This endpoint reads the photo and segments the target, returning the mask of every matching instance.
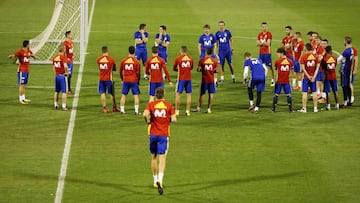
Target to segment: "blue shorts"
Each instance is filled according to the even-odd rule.
[[[229,64],[232,64],[232,54],[230,49],[224,49],[226,50],[220,49],[219,48],[219,53],[218,53],[220,60],[219,64],[220,63],[222,65],[224,65],[225,61],[225,59],[227,60]]]
[[[299,62],[298,61],[294,61],[294,72],[296,73],[300,73],[301,71],[301,67]]]
[[[316,81],[324,81],[324,72],[319,70],[317,76],[316,77]]]
[[[122,94],[127,95],[130,89],[131,89],[133,95],[139,95],[140,92],[138,83],[136,82],[124,82],[122,86]]]
[[[263,92],[265,89],[265,78],[259,79],[254,78],[250,80],[248,86],[249,88],[254,89],[256,86],[257,92]]]
[[[109,81],[99,80],[98,91],[101,95],[102,94],[106,93],[106,89],[109,94],[113,94],[114,87],[113,82],[114,81],[108,80]]]
[[[309,87],[312,92],[316,92],[316,80],[315,82],[311,82],[308,78],[303,78],[302,83],[302,92],[308,92]]]
[[[188,93],[192,93],[192,81],[190,80],[179,80],[177,84],[177,88],[176,92],[181,94],[184,90],[185,88],[185,92]]]
[[[55,76],[55,92],[59,93],[61,91],[63,93],[67,93],[68,89],[68,86],[67,77],[66,77],[63,75],[59,75]]]
[[[17,73],[18,79],[18,84],[21,85],[26,85],[28,82],[29,72],[19,72]]]
[[[200,95],[202,95],[206,94],[206,90],[209,94],[213,94],[216,93],[215,83],[206,83],[202,82],[201,84]]]
[[[329,93],[330,93],[332,89],[333,92],[337,92],[338,90],[337,80],[325,80],[324,83],[324,92]]]
[[[68,71],[68,77],[71,77],[73,72],[73,63],[67,63],[69,73]]]
[[[290,84],[282,84],[276,83],[275,86],[274,93],[278,95],[280,94],[282,89],[283,89],[285,94],[291,94],[291,89]]]
[[[167,51],[160,52],[159,50],[158,55],[158,56],[164,59],[167,64],[168,54],[167,56]]]
[[[261,59],[261,60],[266,66],[270,66],[271,68],[272,64],[271,54],[259,54],[259,59]]]
[[[155,91],[157,87],[164,87],[164,82],[150,82],[149,85],[149,95],[151,96],[155,96]]]
[[[147,50],[145,49],[135,49],[135,59],[136,57],[139,61],[142,60],[143,64],[144,66],[145,64],[145,63],[148,57],[147,54]]]
[[[351,84],[353,84],[355,79],[355,77],[353,73],[351,79]]]
[[[150,144],[149,149],[150,147],[150,153],[153,154],[166,154],[169,146],[169,137],[167,136],[162,136],[150,135]]]

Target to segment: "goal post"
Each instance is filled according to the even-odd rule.
[[[73,46],[74,60],[74,64],[82,64],[84,61],[84,57],[86,46],[89,26],[88,25],[88,0],[55,0],[55,6],[52,17],[49,24],[44,30],[44,31],[34,38],[30,40],[30,45],[31,49],[35,54],[37,58],[36,60],[32,60],[31,63],[36,64],[52,64],[52,57],[56,54],[58,50],[58,46],[64,42],[65,38],[65,32],[71,30],[73,36],[73,40],[74,48]]]

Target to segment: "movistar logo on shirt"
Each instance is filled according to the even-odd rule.
[[[209,58],[203,63],[208,64],[213,64],[213,61]]]
[[[162,102],[164,101],[161,101],[155,105],[155,109],[167,109],[167,106]]]
[[[107,57],[103,57],[100,61],[100,63],[108,63],[109,61],[108,62]]]
[[[134,62],[135,61],[131,58],[129,58],[124,62],[128,64],[133,64]]]
[[[325,62],[330,63],[334,63],[335,61],[333,57],[331,57]]]
[[[307,59],[308,60],[315,60],[315,56],[312,54],[310,54]]]
[[[151,63],[159,63],[160,62],[158,58],[156,57],[154,57],[151,61]]]

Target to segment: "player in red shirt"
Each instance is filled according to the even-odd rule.
[[[277,51],[278,58],[275,63],[275,68],[278,72],[278,76],[277,81],[275,85],[275,94],[273,99],[272,112],[275,112],[275,109],[278,101],[278,97],[281,92],[282,88],[283,89],[285,94],[286,94],[290,113],[293,112],[292,105],[291,89],[289,80],[290,70],[293,69],[293,61],[288,58],[287,57],[285,48],[279,48]]]
[[[10,58],[16,57],[19,61],[19,65],[17,70],[19,89],[19,100],[21,104],[28,104],[31,100],[25,98],[25,86],[27,85],[28,81],[30,65],[30,57],[34,58],[35,59],[36,58],[30,49],[30,44],[29,40],[24,40],[23,43],[23,48],[16,51],[15,53],[8,56]]]
[[[165,169],[166,161],[166,157],[168,148],[170,132],[170,122],[176,122],[176,115],[173,106],[168,102],[164,100],[164,87],[158,87],[155,91],[156,100],[148,103],[144,111],[143,115],[146,122],[149,126],[148,129],[148,133],[150,137],[150,142],[151,164],[154,183],[154,187],[158,189],[160,195],[164,194],[163,193],[163,178]]]
[[[104,113],[108,113],[109,111],[106,104],[106,90],[110,95],[113,107],[113,112],[119,112],[118,108],[116,106],[115,92],[114,89],[115,89],[112,74],[113,71],[116,71],[116,64],[115,59],[108,55],[108,49],[105,45],[102,48],[102,55],[97,58],[97,62],[99,71],[99,79],[98,92],[100,93],[101,97],[101,103],[103,107],[103,111]]]
[[[271,83],[272,88],[275,84],[274,76],[274,72],[272,66],[271,51],[271,47],[272,33],[268,31],[268,25],[266,22],[262,22],[261,27],[262,25],[262,32],[258,34],[256,45],[260,47],[260,51],[259,58],[266,66],[270,67],[271,73],[271,78],[272,76]]]
[[[353,45],[352,47],[354,52],[353,63],[353,69],[350,85],[351,93],[351,97],[350,102],[351,104],[354,103],[355,98],[354,95],[354,88],[353,84],[355,79],[355,75],[356,77],[359,62],[358,58],[358,54],[357,50]]]
[[[175,106],[176,115],[179,115],[180,103],[181,95],[184,89],[186,93],[186,116],[190,116],[191,99],[192,89],[192,76],[191,72],[193,68],[193,58],[189,55],[187,53],[187,47],[185,46],[181,46],[180,51],[180,55],[176,58],[174,62],[173,69],[174,71],[178,72],[178,76],[176,92],[176,108]]]
[[[73,35],[71,31],[66,31],[65,34],[65,38],[66,36],[64,43],[63,43],[65,47],[66,51],[65,52],[68,60],[67,62],[69,71],[68,80],[68,88],[69,94],[74,94],[74,93],[71,88],[71,81],[73,70],[73,59],[74,61],[73,54],[73,46],[74,48],[73,41]]]
[[[164,85],[163,75],[163,71],[165,72],[166,78],[168,81],[170,86],[173,86],[173,83],[172,83],[164,59],[158,56],[158,47],[154,46],[152,48],[152,56],[147,59],[145,66],[145,71],[147,75],[150,75],[149,86],[149,96],[150,94],[149,102],[150,102],[154,100],[155,90],[157,87],[163,87]]]
[[[122,94],[120,102],[120,113],[124,114],[125,112],[125,105],[126,97],[130,89],[131,89],[134,99],[134,105],[135,115],[139,115],[139,97],[140,91],[139,87],[140,73],[140,62],[135,57],[135,47],[133,46],[128,47],[129,54],[127,57],[123,58],[121,62],[120,63],[120,78],[123,83],[122,90]]]
[[[326,93],[326,110],[330,110],[331,109],[330,104],[330,98],[329,96],[330,94],[331,89],[334,94],[335,100],[336,103],[335,108],[339,109],[339,104],[338,87],[336,73],[337,57],[333,56],[332,53],[332,46],[328,46],[324,49],[326,50],[326,54],[321,63],[324,68],[325,79],[324,82],[324,90]]]
[[[312,51],[312,47],[310,43],[308,43],[304,46],[306,47],[306,52],[302,57],[300,60],[301,68],[304,73],[304,77],[302,83],[302,109],[298,111],[301,112],[305,113],[307,112],[306,108],[307,104],[307,94],[309,87],[313,93],[314,92],[316,91],[316,76],[318,73],[320,64],[316,56]],[[318,100],[317,96],[318,95],[314,94],[313,95],[314,112],[318,112],[317,106]]]
[[[211,108],[213,101],[213,96],[216,92],[216,89],[214,79],[214,73],[217,73],[218,64],[217,60],[211,57],[212,53],[213,53],[212,48],[207,48],[206,51],[206,56],[199,61],[197,69],[198,72],[202,72],[202,78],[200,94],[197,107],[194,111],[195,112],[200,112],[203,99],[203,97],[206,93],[206,91],[207,91],[209,95],[208,102],[208,108],[206,113],[211,113]]]
[[[68,110],[66,103],[67,103],[67,79],[68,75],[67,58],[65,55],[65,47],[61,44],[58,48],[59,53],[54,56],[52,62],[53,68],[55,75],[55,86],[54,101],[54,105],[55,109],[59,108],[58,102],[60,90],[62,93],[62,109],[66,111],[67,110]]]
[[[303,74],[301,70],[299,61],[304,52],[305,44],[301,37],[301,32],[295,32],[295,36],[293,40],[293,44],[294,62],[294,72],[296,76],[295,85],[293,84],[293,88],[295,86],[294,90],[295,89],[300,91],[302,86],[302,80]],[[298,83],[296,87],[296,80],[298,81],[297,84]],[[294,79],[293,78],[293,83],[294,83]]]

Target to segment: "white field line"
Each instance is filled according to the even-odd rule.
[[[80,64],[78,75],[75,93],[70,117],[67,134],[65,144],[64,150],[62,158],[61,166],[56,193],[55,199],[54,202],[57,203],[61,203],[62,200],[66,174],[71,146],[73,131],[74,130],[77,107],[78,104],[80,91],[82,79],[83,74],[84,64]],[[89,22],[89,28],[87,29],[91,30],[92,19],[94,11],[95,3],[96,0],[92,0],[92,5]],[[88,42],[86,44],[85,50],[87,50],[87,46]],[[89,32],[85,34],[89,35]],[[89,39],[88,36],[87,39]]]

